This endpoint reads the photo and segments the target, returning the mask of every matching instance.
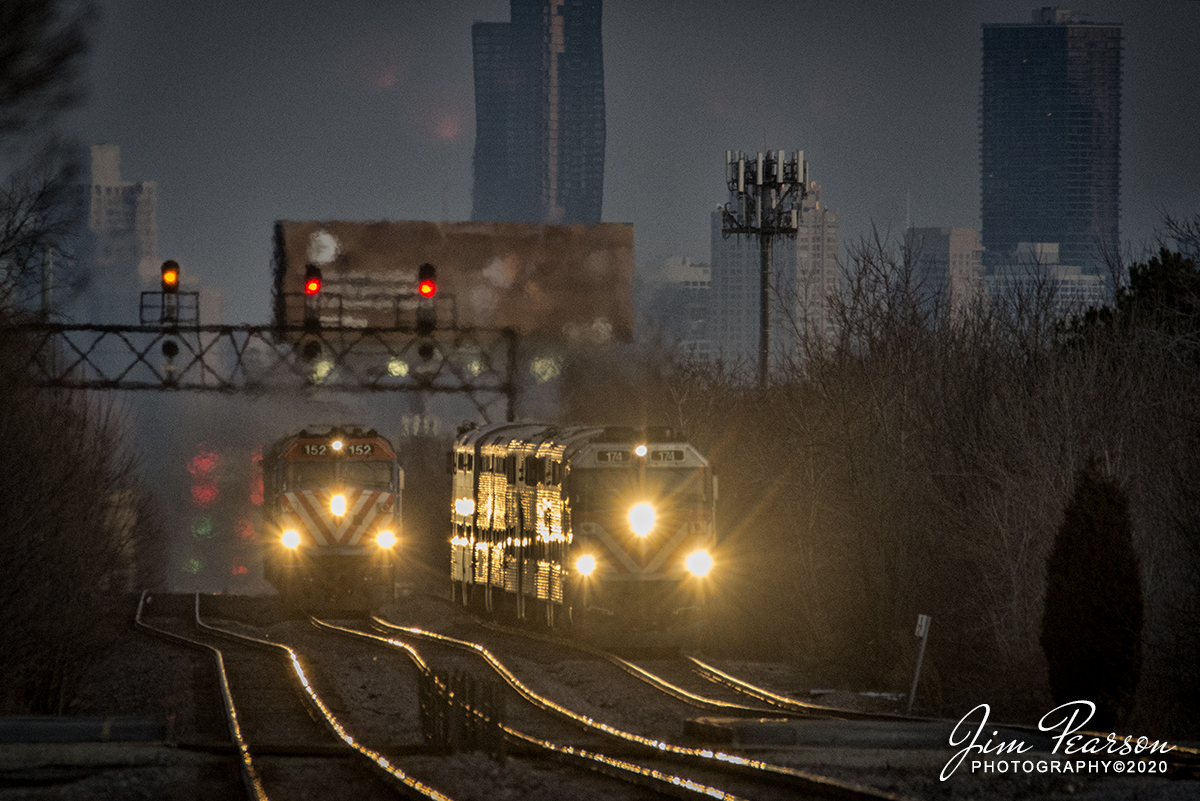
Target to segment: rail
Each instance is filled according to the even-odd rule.
[[[332,712],[317,693],[306,673],[295,651],[288,646],[226,629],[203,622],[200,613],[200,594],[195,595],[195,622],[198,627],[219,636],[252,644],[259,647],[281,651],[286,655],[296,679],[311,708],[319,714],[329,728],[340,740],[380,769],[389,777],[415,796],[440,801],[454,801],[450,797],[410,776],[380,753],[358,742]]]
[[[190,647],[206,651],[211,654],[214,660],[230,737],[236,746],[239,755],[240,771],[248,797],[257,801],[267,801],[267,796],[260,777],[251,757],[248,746],[243,736],[229,684],[221,651],[206,643],[156,627],[142,620],[143,611],[149,596],[148,591],[142,591],[135,617],[135,624],[137,628],[173,642],[180,642]]]
[[[522,682],[486,648],[479,644],[416,628],[400,626],[373,615],[372,622],[382,630],[400,633],[411,637],[452,646],[472,652],[481,658],[517,692],[529,702],[585,728],[645,749],[663,757],[670,757],[686,763],[711,769],[716,768],[751,776],[759,780],[775,780],[825,796],[858,799],[897,799],[894,794],[839,780],[718,750],[687,747],[626,731],[575,712],[535,692]]]
[[[769,704],[779,709],[805,715],[819,715],[836,718],[866,720],[921,721],[933,721],[933,718],[920,717],[881,712],[867,712],[807,703],[778,694],[727,673],[690,655],[685,657],[694,664],[702,675],[711,680]]]
[[[528,745],[551,754],[564,761],[581,764],[588,769],[670,797],[689,799],[696,795],[721,801],[745,801],[741,797],[683,776],[671,774],[587,749],[558,744],[515,729],[500,722],[497,726],[511,742]],[[374,641],[404,651],[422,675],[428,676],[433,674],[427,663],[413,647],[403,641],[345,627],[315,618],[309,618],[313,625],[319,628]]]
[[[574,650],[604,659],[627,673],[672,697],[697,708],[733,714],[760,717],[782,715],[777,709],[766,707],[750,707],[700,695],[678,686],[660,676],[616,655],[586,644],[559,637],[516,629],[480,619],[479,624],[492,630],[512,636],[518,636]]]

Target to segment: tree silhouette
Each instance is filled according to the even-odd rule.
[[[1108,730],[1129,716],[1138,682],[1141,664],[1142,594],[1138,559],[1134,551],[1128,497],[1118,484],[1100,473],[1093,459],[1077,474],[1074,492],[1066,510],[1047,564],[1046,599],[1040,640],[1048,665],[1051,690],[1056,704],[1085,699],[1097,704],[1097,714],[1091,725]]]

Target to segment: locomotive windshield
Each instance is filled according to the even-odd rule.
[[[604,469],[581,471],[574,473],[571,492],[572,502],[578,510],[591,506],[600,507],[623,503],[634,498],[654,499],[679,508],[700,507],[707,497],[703,470],[690,469]]]
[[[343,483],[357,487],[373,489],[389,489],[392,484],[392,463],[384,461],[345,461],[340,464],[339,476]]]
[[[336,483],[342,483],[350,486],[371,489],[391,489],[393,480],[393,466],[391,462],[375,460],[347,460],[340,463],[328,460],[319,461],[291,461],[285,463],[283,481],[285,490],[292,490],[326,486]]]
[[[327,485],[333,482],[336,476],[336,465],[329,461],[290,461],[284,463],[284,489],[289,490],[319,487]]]

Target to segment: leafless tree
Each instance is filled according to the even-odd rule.
[[[56,114],[78,99],[90,6],[65,0],[5,0],[0,11],[0,161],[21,164],[0,177],[0,397],[0,515],[0,673],[6,677],[0,699],[2,711],[68,711],[73,680],[88,658],[102,648],[98,623],[111,613],[111,599],[155,577],[154,546],[160,535],[148,497],[135,477],[132,457],[123,445],[122,421],[112,405],[82,394],[36,387],[25,372],[30,344],[11,324],[27,321],[50,261],[62,252],[77,223],[68,145],[56,139],[48,127]]]
[[[1178,217],[1170,215],[1164,215],[1163,234],[1160,238],[1162,244],[1168,246],[1173,246],[1177,251],[1194,260],[1200,260],[1200,212],[1189,217]]]
[[[0,6],[0,140],[10,140],[13,136],[45,130],[57,114],[79,102],[82,97],[81,72],[88,44],[87,29],[94,16],[91,4],[66,0],[6,0]]]
[[[1072,335],[1053,283],[1038,270],[1008,291],[955,314],[921,283],[914,253],[877,235],[849,251],[843,295],[833,300],[838,336],[832,343],[808,348],[792,370],[777,372],[765,393],[725,365],[665,358],[653,386],[626,381],[612,400],[661,421],[682,423],[717,466],[721,477],[719,520],[725,542],[723,632],[739,649],[791,654],[817,680],[904,692],[916,657],[911,630],[918,612],[935,616],[919,704],[956,714],[985,699],[1010,718],[1044,713],[1049,697],[1045,664],[1038,642],[1048,556],[1077,472],[1091,453],[1129,489],[1146,603],[1143,682],[1135,719],[1171,736],[1195,735],[1197,670],[1200,653],[1200,499],[1192,489],[1200,480],[1200,389],[1195,330],[1145,319],[1141,325],[1085,338]]]
[[[39,294],[51,288],[46,284],[62,274],[71,249],[68,245],[78,230],[80,207],[73,191],[77,169],[68,147],[58,141],[50,141],[21,167],[13,171],[0,182],[0,313],[13,320],[27,316],[38,307]]]

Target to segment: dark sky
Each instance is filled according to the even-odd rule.
[[[180,2],[106,0],[94,37],[89,104],[70,119],[73,130],[84,142],[120,144],[124,180],[157,180],[159,187],[159,252],[225,295],[225,323],[267,321],[272,223],[277,219],[468,219],[470,212],[474,118],[470,26],[474,20],[507,21],[508,0],[286,2],[279,0]],[[709,258],[709,211],[724,200],[724,150],[803,149],[827,207],[840,211],[843,246],[876,226],[900,232],[909,206],[912,224],[979,226],[978,118],[981,22],[1028,22],[1037,0],[870,2],[854,0],[732,2],[605,0],[603,22],[608,129],[603,220],[634,223],[638,268],[650,269],[666,255]],[[1138,247],[1152,238],[1163,213],[1200,213],[1200,0],[1095,1],[1068,6],[1093,21],[1124,23],[1121,236]]]

